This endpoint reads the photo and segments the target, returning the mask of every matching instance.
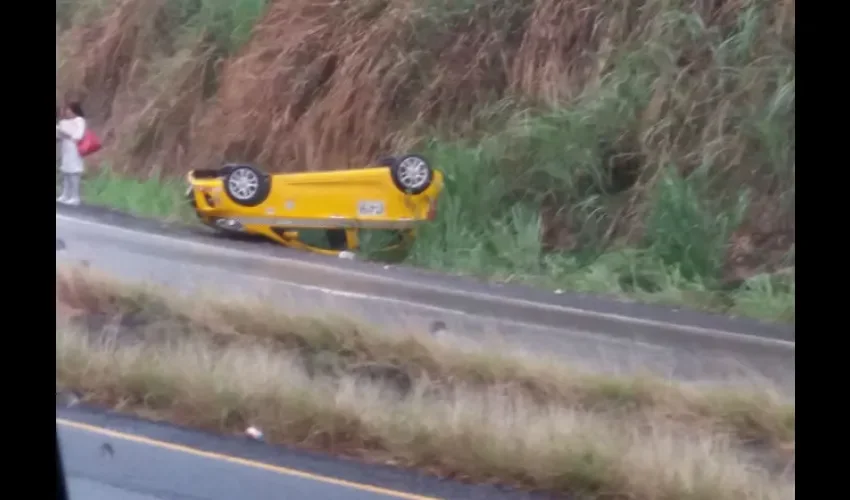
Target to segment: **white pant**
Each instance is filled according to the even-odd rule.
[[[62,188],[61,199],[68,200],[80,200],[80,188],[81,174],[75,174],[61,173],[63,186]]]

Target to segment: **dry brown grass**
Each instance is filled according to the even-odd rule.
[[[552,103],[570,99],[598,79],[605,66],[605,55],[654,15],[651,8],[632,19],[624,20],[619,2],[537,0],[520,2],[489,1],[459,10],[442,1],[422,2],[407,0],[320,3],[306,0],[272,2],[243,50],[223,61],[216,98],[206,101],[202,87],[188,88],[178,78],[159,90],[146,89],[148,78],[156,78],[163,59],[185,64],[189,69],[214,61],[221,54],[198,53],[190,60],[180,56],[173,34],[165,32],[166,1],[112,0],[95,19],[80,20],[61,32],[62,63],[57,69],[62,88],[82,91],[116,138],[135,131],[168,135],[168,116],[152,123],[139,116],[145,108],[166,113],[177,101],[182,127],[169,130],[187,140],[125,146],[121,152],[136,160],[167,151],[180,157],[191,144],[193,162],[204,165],[223,156],[233,159],[257,161],[276,170],[300,170],[342,166],[373,159],[376,154],[409,145],[416,138],[419,125],[468,120],[480,104],[511,95]],[[170,100],[157,103],[155,96],[165,90]],[[187,168],[187,163],[169,163],[169,168]],[[640,1],[624,9],[636,12]]]
[[[81,8],[73,26],[57,34],[57,102],[69,94],[83,98],[88,118],[95,124],[104,138],[106,149],[100,158],[130,160],[118,163],[125,169],[143,169],[148,175],[164,162],[184,161],[194,114],[201,110],[209,92],[208,86],[216,59],[213,49],[200,38],[178,42],[170,31],[166,1],[106,0],[100,8]]]
[[[653,377],[599,375],[575,370],[554,361],[535,358],[484,345],[463,347],[439,341],[432,336],[415,332],[388,332],[339,320],[291,317],[263,304],[197,297],[184,299],[160,288],[117,281],[90,270],[74,267],[60,267],[57,274],[57,307],[60,319],[87,330],[112,329],[125,337],[151,343],[203,335],[220,346],[258,345],[272,352],[297,352],[307,371],[318,376],[344,376],[367,373],[394,380],[397,385],[408,386],[415,380],[428,379],[433,386],[451,388],[458,384],[478,388],[501,388],[542,404],[555,404],[616,416],[629,415],[664,420],[695,429],[730,432],[739,440],[756,441],[778,450],[795,440],[795,404],[767,387],[690,387]]]
[[[255,160],[275,170],[298,170],[343,166],[368,159],[416,139],[418,125],[469,120],[480,105],[509,96],[552,104],[567,102],[600,81],[615,54],[664,34],[651,32],[663,27],[653,23],[666,4],[649,0],[612,1],[570,0],[489,1],[454,8],[446,1],[385,0],[319,3],[308,0],[272,1],[246,46],[222,62],[217,93],[211,101],[200,86],[188,89],[178,77],[167,85],[169,100],[154,104],[145,88],[145,78],[156,78],[162,59],[173,58],[191,68],[220,59],[220,52],[198,53],[190,60],[180,55],[181,46],[169,29],[167,1],[111,0],[96,19],[78,22],[61,32],[62,63],[57,69],[62,89],[85,90],[102,119],[135,121],[138,109],[153,106],[163,112],[185,98],[195,105],[178,106],[186,142],[150,145],[133,156],[155,153],[158,148],[193,148],[192,157],[202,163],[224,156],[240,160]],[[683,12],[691,8],[709,28],[728,29],[748,3],[742,0],[727,0],[720,2],[682,2]],[[710,78],[676,102],[668,102],[675,87],[661,85],[644,118],[648,134],[663,116],[665,104],[680,105],[714,95]],[[793,39],[794,17],[793,2],[771,2],[771,32]],[[688,71],[701,71],[699,53],[683,54]],[[677,144],[649,144],[668,154]],[[676,136],[653,133],[651,140],[673,140]],[[719,115],[700,118],[707,123],[723,121]],[[700,82],[699,75],[684,75],[692,82]],[[174,164],[168,168],[186,168],[187,164]],[[209,48],[209,38],[200,40]]]
[[[256,345],[222,347],[203,335],[164,343],[128,345],[111,335],[93,336],[57,329],[57,386],[82,392],[85,400],[153,418],[160,418],[219,432],[242,432],[248,424],[260,427],[270,442],[286,443],[367,460],[423,469],[445,476],[472,481],[496,482],[590,498],[631,499],[769,500],[794,499],[795,480],[770,473],[744,458],[723,434],[679,429],[652,415],[622,419],[557,404],[536,402],[513,390],[458,383],[446,388],[424,377],[417,379],[408,394],[402,397],[376,383],[349,375],[338,377],[311,377],[304,371],[297,353],[274,352]]]

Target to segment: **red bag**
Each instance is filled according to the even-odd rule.
[[[88,128],[87,127],[82,138],[77,145],[78,150],[81,156],[85,157],[99,151],[102,147],[100,140],[95,133]]]

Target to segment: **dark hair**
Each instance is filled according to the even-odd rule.
[[[71,110],[73,114],[79,117],[85,118],[84,112],[80,103],[76,101],[72,101],[67,104],[67,108]]]

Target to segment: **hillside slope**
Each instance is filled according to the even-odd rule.
[[[176,173],[226,160],[255,161],[274,171],[346,168],[388,152],[419,148],[449,175],[449,198],[443,203],[441,221],[424,233],[411,261],[442,269],[525,279],[581,290],[637,295],[652,300],[694,303],[714,309],[792,320],[795,211],[795,3],[787,0],[362,0],[319,2],[310,0],[57,0],[57,100],[69,92],[82,93],[93,122],[106,135],[108,161],[120,171],[143,177],[155,172]],[[757,313],[741,302],[759,302]],[[762,275],[779,271],[783,279]]]

